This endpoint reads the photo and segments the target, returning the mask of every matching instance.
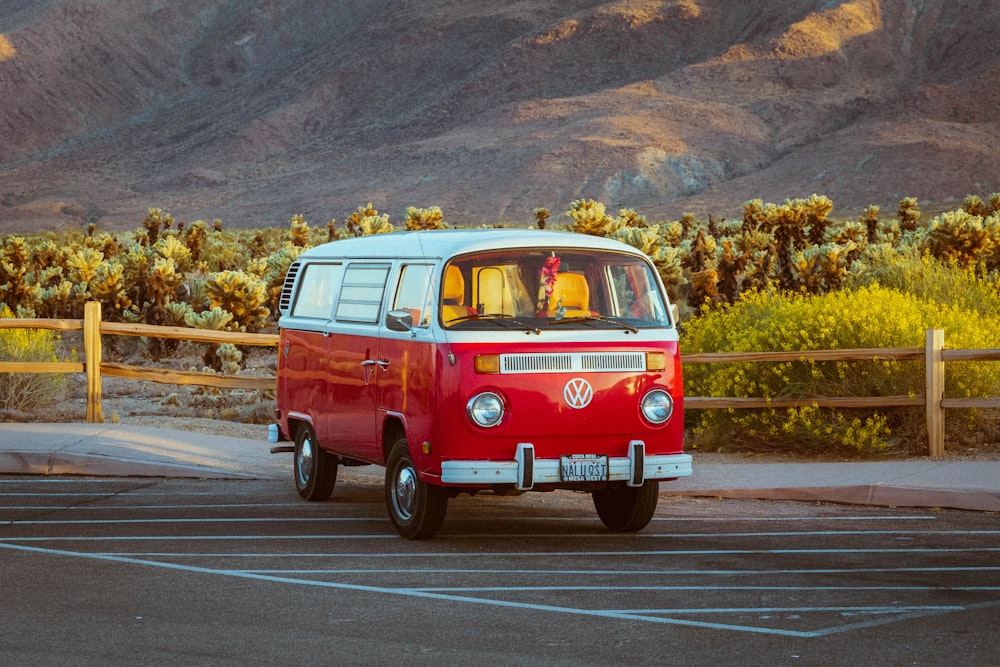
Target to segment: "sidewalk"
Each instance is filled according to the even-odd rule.
[[[260,440],[119,424],[19,424],[1,423],[0,428],[0,474],[179,477],[241,479],[285,479],[291,476],[291,454],[271,454],[265,425],[260,427]],[[888,506],[937,507],[1000,512],[1000,461],[936,461],[929,459],[855,463],[700,463],[695,453],[693,476],[661,485],[662,494],[710,497],[837,502],[841,503]],[[355,470],[381,482],[383,471],[373,466]]]

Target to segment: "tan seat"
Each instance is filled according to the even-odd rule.
[[[560,308],[566,309],[562,316],[569,317],[590,315],[589,304],[589,288],[584,274],[565,272],[557,275],[551,296],[549,300],[548,311],[549,315],[555,315]]]
[[[505,279],[504,271],[501,267],[489,266],[474,269],[473,296],[473,302],[483,314],[490,314],[515,315],[515,307],[510,287]]]
[[[464,306],[465,296],[465,283],[464,278],[458,266],[450,265],[446,273],[442,296],[441,316],[444,323],[467,316],[469,312],[468,308]]]

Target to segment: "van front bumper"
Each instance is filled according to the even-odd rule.
[[[563,483],[560,472],[561,459],[534,458],[534,447],[529,443],[519,443],[514,461],[470,460],[451,460],[442,462],[441,482],[445,484],[478,486],[482,485],[513,484],[518,490],[529,490],[536,485],[558,485]],[[624,481],[630,486],[640,486],[647,480],[664,480],[692,475],[692,456],[685,454],[645,456],[645,444],[641,441],[632,441],[629,445],[629,457],[608,457],[608,481]]]

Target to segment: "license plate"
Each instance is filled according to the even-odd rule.
[[[608,457],[604,455],[573,455],[571,456],[562,456],[560,466],[560,479],[565,482],[608,481]]]

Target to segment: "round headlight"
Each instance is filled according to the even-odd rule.
[[[654,424],[664,424],[670,417],[673,410],[673,401],[670,395],[665,391],[661,389],[654,389],[646,394],[643,398],[641,404],[641,409],[644,417],[650,422]]]
[[[477,425],[486,428],[492,427],[496,425],[502,420],[504,413],[504,405],[502,400],[497,394],[490,392],[484,392],[473,397],[467,404],[467,413],[470,420]]]

